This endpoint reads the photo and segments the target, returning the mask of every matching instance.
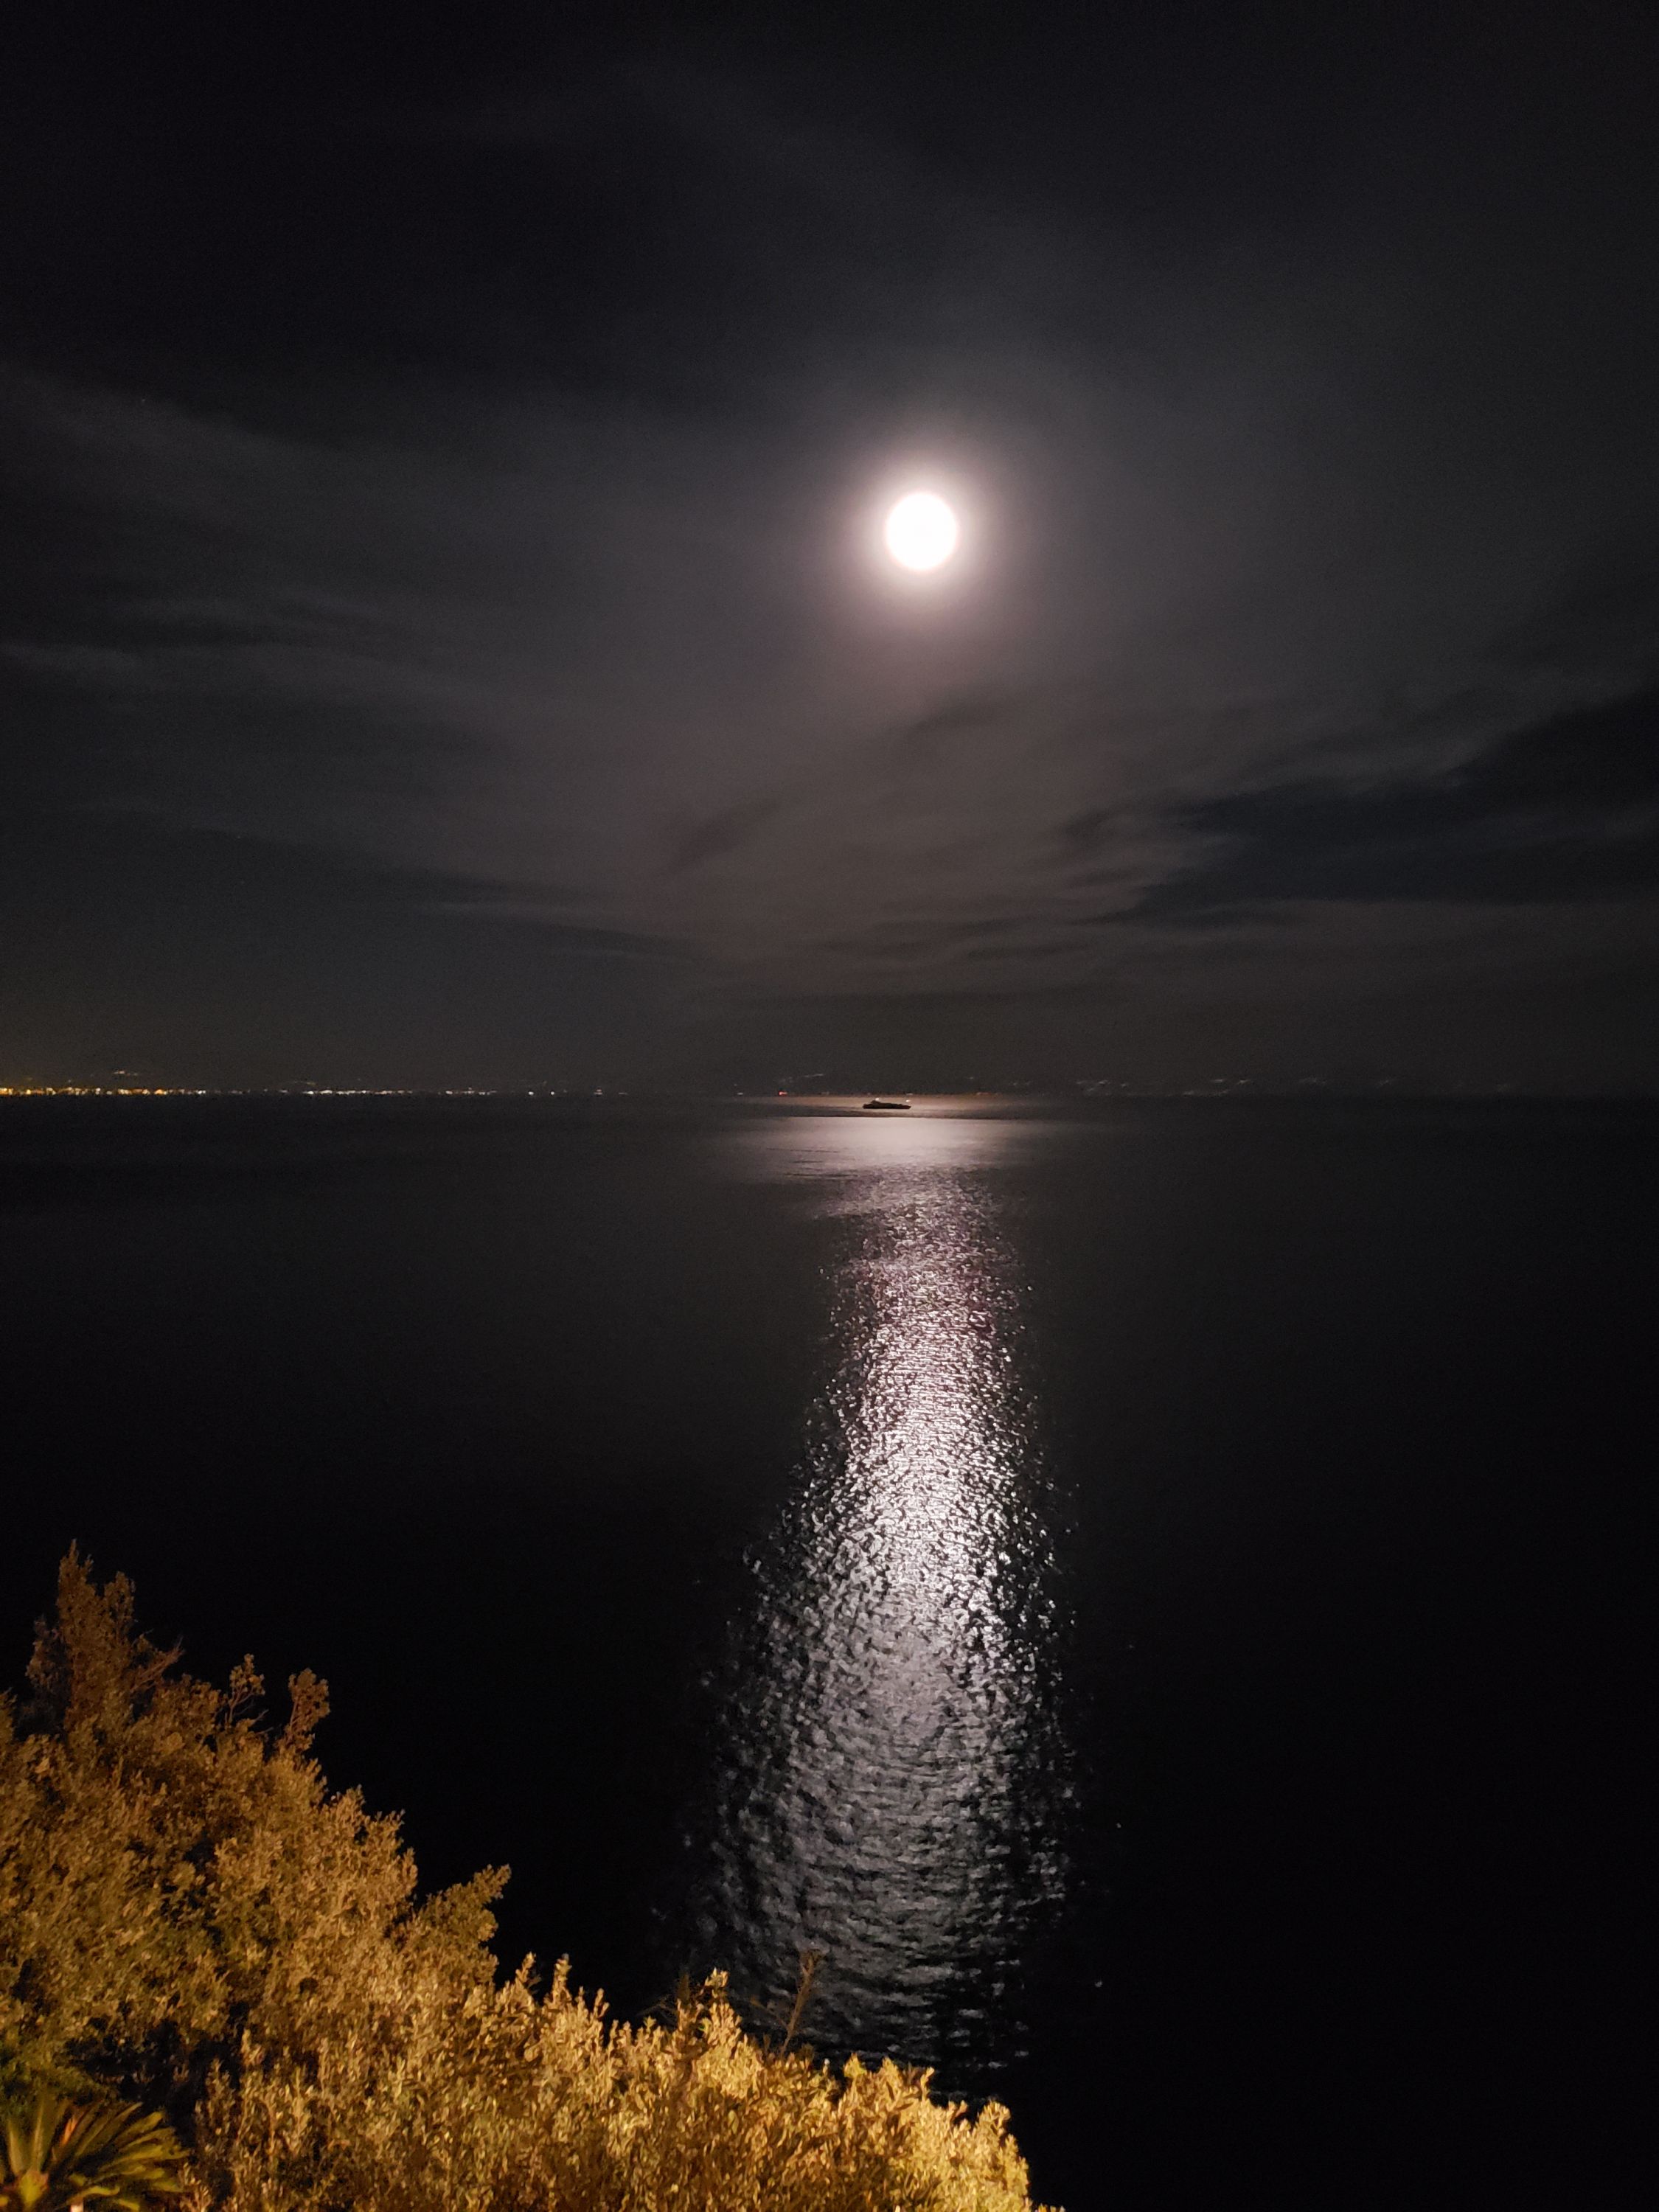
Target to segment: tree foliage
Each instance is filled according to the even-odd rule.
[[[189,2149],[181,2212],[1030,2212],[1025,2171],[997,2106],[974,2115],[933,2099],[926,2074],[853,2062],[838,2070],[745,2034],[718,1978],[682,2000],[672,2021],[629,2025],[571,1988],[563,1965],[539,1988],[530,1964],[504,1978],[489,1946],[500,1872],[424,1899],[395,1820],[368,1814],[357,1793],[331,1791],[310,1748],[326,1694],[307,1674],[293,1680],[286,1727],[267,1726],[252,1662],[236,1668],[228,1693],[191,1678],[137,1631],[125,1580],[99,1588],[74,1553],[60,1571],[57,1618],[40,1629],[24,1699],[0,1701],[0,2083],[137,2100],[171,2116]]]

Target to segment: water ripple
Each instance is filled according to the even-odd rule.
[[[798,1482],[783,1516],[754,1560],[754,1607],[735,1636],[698,1933],[709,1953],[732,1960],[738,1989],[776,1991],[802,1948],[826,1954],[811,2029],[818,2041],[946,2061],[980,2051],[994,2014],[1002,2055],[1018,2052],[1020,1963],[1065,1887],[1065,1757],[1050,1691],[1057,1609],[1046,1466],[1035,1408],[1020,1258],[999,1200],[995,1161],[1011,1139],[1006,1125],[915,1120],[902,1126],[793,1122],[750,1132],[749,1170],[813,1178],[835,1229],[832,1315],[822,1385],[807,1414]]]

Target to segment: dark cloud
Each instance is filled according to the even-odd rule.
[[[1306,900],[1483,902],[1522,904],[1659,892],[1659,690],[1651,689],[1604,706],[1554,715],[1505,736],[1455,769],[1431,779],[1397,779],[1355,788],[1302,782],[1218,797],[1183,809],[1182,828],[1213,848],[1207,857],[1148,893],[1138,912],[1234,918],[1250,902]]]
[[[763,828],[776,810],[777,802],[768,796],[726,809],[672,838],[665,871],[671,876],[740,850]]]

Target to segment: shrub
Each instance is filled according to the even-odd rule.
[[[682,1998],[672,2022],[629,2025],[571,1988],[562,1963],[542,1989],[530,1964],[504,1978],[489,1947],[500,1872],[424,1899],[396,1823],[328,1787],[310,1749],[326,1695],[308,1674],[290,1682],[291,1716],[279,1732],[259,1718],[260,1680],[245,1662],[225,1693],[191,1678],[137,1631],[125,1580],[99,1589],[73,1553],[60,1571],[57,1620],[40,1631],[25,1700],[0,1702],[0,2083],[135,2099],[165,2110],[189,2147],[182,2212],[1030,2212],[1025,2169],[994,2105],[976,2115],[932,2098],[927,2075],[853,2061],[839,2070],[745,2033],[718,1978]]]

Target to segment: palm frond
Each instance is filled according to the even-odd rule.
[[[76,2212],[95,2203],[111,2212],[148,2212],[161,2200],[181,2193],[181,2147],[159,2112],[143,2113],[137,2104],[89,2106],[42,2089],[30,2100],[0,2112],[0,2212]]]

